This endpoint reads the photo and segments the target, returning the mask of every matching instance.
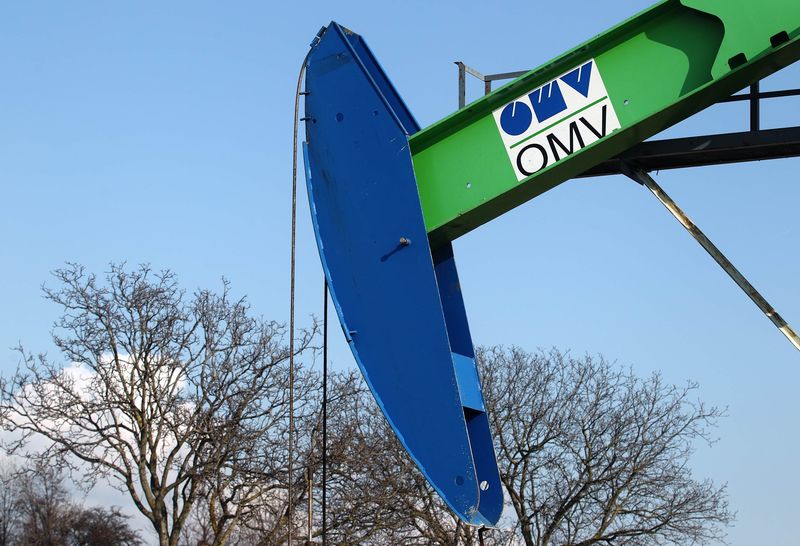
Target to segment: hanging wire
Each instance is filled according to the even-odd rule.
[[[313,471],[310,465],[307,469],[307,487],[308,485],[307,494],[308,497],[307,502],[308,506],[307,507],[308,512],[307,515],[307,544],[312,545],[313,523]]]
[[[291,259],[290,292],[289,350],[289,436],[287,494],[288,498],[287,521],[287,545],[292,546],[292,524],[294,515],[292,482],[293,478],[294,446],[294,352],[295,310],[295,280],[296,258],[296,219],[297,197],[297,153],[300,99],[302,84],[310,51],[304,59],[298,76],[295,100],[294,114],[292,188],[291,225]]]
[[[322,446],[322,545],[326,546],[327,542],[327,453],[327,415],[328,393],[328,285],[327,278],[325,278],[324,285],[323,326],[323,391],[322,412],[323,416],[322,429],[323,440]]]

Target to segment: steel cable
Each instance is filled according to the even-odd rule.
[[[294,438],[294,343],[295,317],[295,281],[296,259],[296,219],[297,197],[297,151],[301,89],[310,51],[304,59],[298,76],[294,108],[292,190],[291,221],[291,255],[290,278],[290,310],[289,333],[289,436],[287,491],[288,500],[287,517],[287,545],[292,546],[293,498],[292,478],[293,472]]]

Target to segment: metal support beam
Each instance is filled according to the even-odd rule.
[[[527,74],[528,71],[520,71],[485,75],[466,64],[460,61],[454,61],[458,67],[459,89],[459,109],[463,108],[466,104],[466,75],[468,74],[473,76],[484,83],[484,95],[489,95],[492,91],[492,82],[517,78]]]
[[[530,71],[518,71],[486,75],[485,78],[488,81],[498,81],[502,80],[515,79],[525,75]]]
[[[717,165],[794,157],[800,157],[800,127],[786,128],[702,136],[644,142],[633,147],[615,158],[606,161],[583,173],[580,177],[602,176],[623,173],[622,163],[634,164],[649,172],[662,170]]]
[[[464,107],[466,103],[466,65],[462,62],[458,61],[454,63],[458,66],[458,108],[460,109]]]
[[[491,80],[473,68],[460,61],[455,61],[455,63],[458,67],[459,89],[459,109],[463,108],[466,104],[466,75],[469,74],[484,82],[485,94],[491,93]]]
[[[726,257],[690,219],[646,171],[625,164],[625,174],[633,180],[645,186],[669,211],[722,268],[796,348],[800,351],[800,338],[778,313]]]
[[[784,90],[764,92],[759,92],[755,97],[759,99],[768,99],[792,97],[800,96],[800,89],[793,89],[789,90]],[[745,94],[736,94],[724,99],[717,101],[720,103],[725,103],[747,101],[751,101],[754,97],[753,93],[749,93]]]
[[[750,88],[751,99],[750,102],[750,131],[755,132],[760,130],[760,82],[755,82]]]

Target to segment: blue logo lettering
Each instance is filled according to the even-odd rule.
[[[592,61],[591,61],[576,69],[562,77],[561,80],[575,90],[588,99],[592,70]]]
[[[523,102],[513,102],[505,107],[501,114],[500,122],[503,130],[509,135],[516,136],[523,134],[530,127],[532,120],[532,114],[530,108]]]
[[[557,81],[553,81],[529,95],[537,120],[541,123],[566,110],[567,106],[560,88]]]

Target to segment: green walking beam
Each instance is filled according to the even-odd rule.
[[[788,65],[800,58],[800,2],[795,0],[666,0],[480,99],[410,137],[414,168],[427,230],[433,247],[449,242],[513,208],[570,179]]]

